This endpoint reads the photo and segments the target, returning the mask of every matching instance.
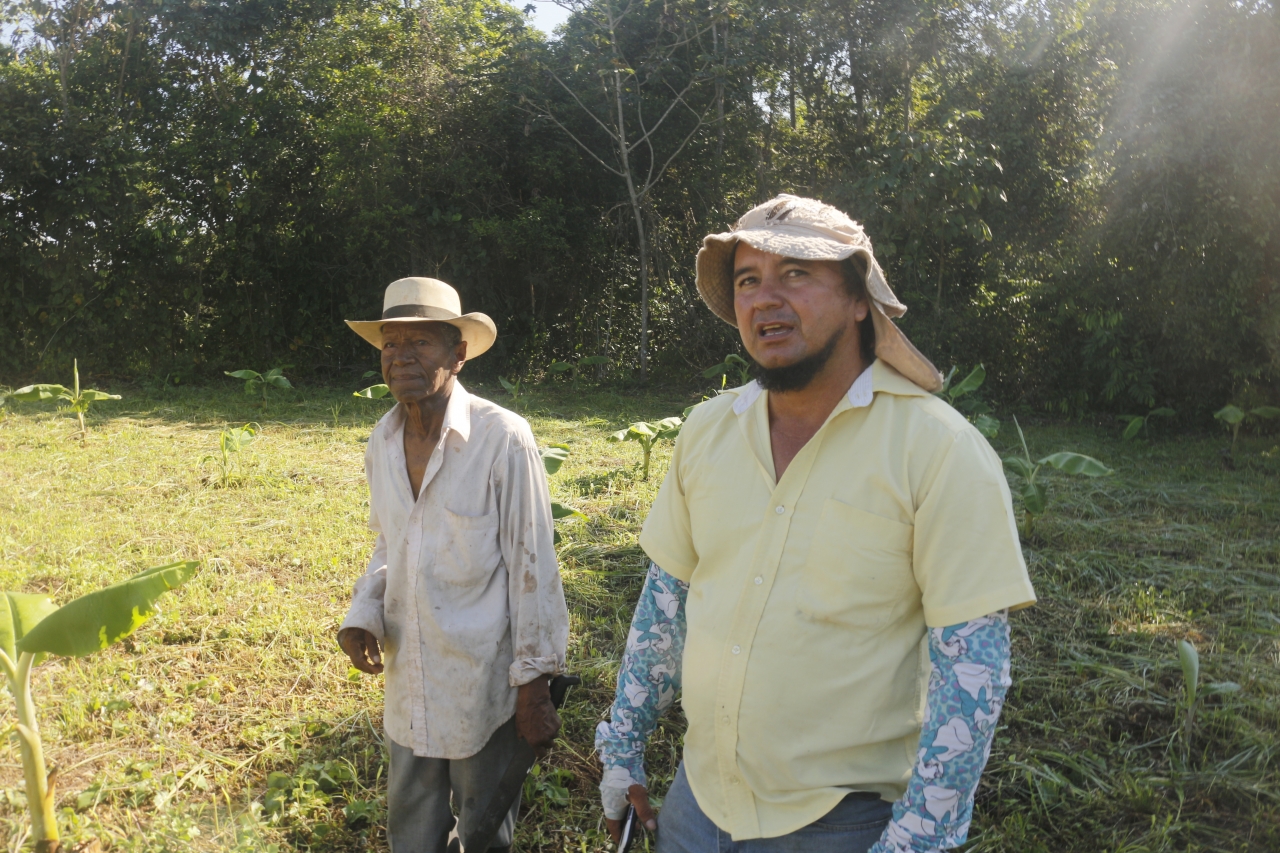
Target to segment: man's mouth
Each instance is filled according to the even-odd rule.
[[[780,336],[785,334],[791,330],[791,326],[783,323],[764,323],[757,326],[757,337],[761,339],[767,339]]]

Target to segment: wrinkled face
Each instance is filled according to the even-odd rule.
[[[382,375],[393,396],[398,402],[408,404],[417,403],[440,393],[445,389],[451,377],[459,372],[466,358],[466,341],[452,345],[451,327],[443,323],[425,321],[418,323],[389,323],[383,326],[383,344],[381,354]]]
[[[866,318],[869,308],[867,301],[851,296],[846,284],[841,262],[799,260],[765,252],[739,241],[735,251],[733,270],[734,306],[738,328],[745,347],[759,366],[767,370],[787,367],[818,354],[834,340],[839,340],[841,350],[851,346],[853,354],[858,351],[858,322]]]

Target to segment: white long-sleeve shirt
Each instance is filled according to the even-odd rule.
[[[361,627],[375,634],[382,645],[386,679],[384,723],[387,736],[420,756],[455,759],[473,756],[514,712],[517,686],[563,669],[568,635],[568,617],[553,544],[553,523],[544,466],[528,423],[517,415],[469,393],[455,381],[438,444],[428,463],[417,500],[413,496],[403,451],[404,411],[398,404],[375,426],[366,450],[365,469],[370,491],[370,527],[379,534],[367,571],[355,584],[352,606],[341,627]]]

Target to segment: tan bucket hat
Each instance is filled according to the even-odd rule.
[[[382,319],[369,321],[345,321],[358,335],[380,350],[382,346],[382,328],[389,323],[406,323],[428,321],[445,322],[458,328],[467,344],[467,359],[471,360],[487,351],[496,339],[496,327],[491,318],[482,313],[461,314],[460,296],[453,287],[436,279],[421,277],[408,277],[392,282],[385,291]]]
[[[764,252],[798,259],[840,261],[859,254],[867,267],[866,288],[871,298],[871,313],[876,333],[876,355],[923,389],[934,392],[942,387],[943,377],[934,365],[920,353],[891,319],[902,316],[907,310],[890,289],[874,256],[870,240],[860,225],[838,209],[814,199],[783,194],[754,208],[741,217],[730,232],[710,235],[705,238],[696,260],[696,282],[699,293],[715,315],[736,328],[733,293],[732,266],[735,249],[739,239]]]

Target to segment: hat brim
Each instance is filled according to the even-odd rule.
[[[474,312],[454,318],[443,319],[416,317],[404,317],[365,321],[345,320],[346,324],[358,335],[381,351],[383,344],[383,327],[389,324],[436,322],[446,323],[459,329],[463,339],[467,344],[467,360],[469,361],[483,354],[491,348],[497,337],[496,326],[492,319],[482,313]]]
[[[871,304],[871,314],[876,332],[876,355],[924,390],[932,392],[942,389],[942,374],[911,342],[891,319],[905,314],[906,308],[892,293],[874,256],[862,249],[816,236],[791,233],[782,228],[744,230],[712,235],[705,238],[696,260],[696,284],[700,295],[715,315],[733,327],[737,326],[733,302],[732,264],[737,243],[741,240],[762,251],[783,256],[808,260],[844,260],[858,253],[866,260],[868,270],[866,282]]]

